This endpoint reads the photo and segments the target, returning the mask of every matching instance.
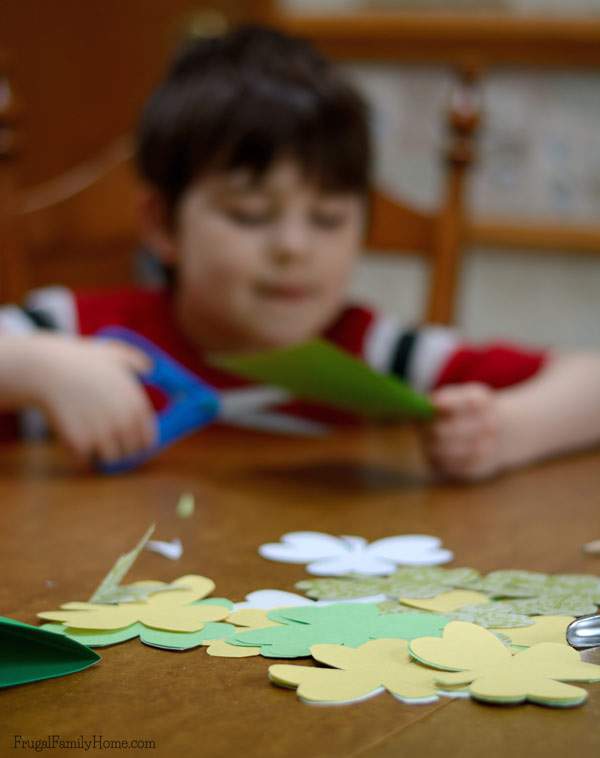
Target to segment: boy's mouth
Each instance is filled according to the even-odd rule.
[[[314,295],[316,290],[308,285],[286,284],[259,284],[257,288],[258,293],[263,297],[292,302],[304,300]]]

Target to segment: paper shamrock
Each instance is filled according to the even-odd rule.
[[[553,575],[547,575],[542,573],[519,570],[503,570],[492,572],[482,578],[467,582],[463,588],[478,590],[497,598],[548,598],[556,595],[560,596],[575,595],[596,605],[600,605],[600,578],[592,575],[563,574]]]
[[[242,627],[256,629],[261,629],[282,626],[269,618],[266,610],[255,608],[246,608],[244,609],[236,610],[227,617],[227,621],[237,627]],[[261,652],[260,647],[256,646],[245,646],[230,644],[227,640],[231,640],[233,635],[213,641],[208,647],[207,652],[210,656],[237,658],[258,656]],[[234,629],[234,634],[240,631],[239,629]]]
[[[316,602],[303,596],[293,593],[272,589],[256,590],[248,594],[244,600],[235,604],[236,610],[247,609],[255,609],[270,610],[275,608],[301,606],[312,606]]]
[[[530,625],[523,628],[508,628],[500,626],[493,629],[494,632],[502,634],[507,637],[513,645],[517,646],[528,647],[543,642],[550,642],[567,645],[566,635],[567,627],[575,618],[571,616],[536,616],[534,617],[529,617]]]
[[[526,701],[552,706],[565,707],[577,705],[585,701],[587,694],[586,690],[562,683],[566,681],[600,681],[600,666],[581,662],[579,654],[574,650],[564,645],[549,643],[537,644],[513,655],[493,633],[475,625],[463,622],[450,622],[444,630],[442,638],[430,637],[413,640],[409,645],[410,652],[418,661],[432,667],[455,673],[439,673],[434,679],[440,687],[450,686],[469,685],[469,693],[478,700],[499,703],[518,703]]]
[[[100,656],[85,646],[73,640],[59,638],[47,631],[9,618],[0,617],[0,688],[63,676],[81,671],[100,661]]]
[[[269,677],[272,682],[280,686],[297,688],[298,697],[303,701],[325,704],[340,704],[360,701],[381,693],[386,690],[399,700],[409,703],[428,703],[437,700],[434,672],[413,662],[409,656],[407,643],[403,640],[382,639],[369,641],[356,648],[351,648],[333,644],[322,644],[311,646],[310,653],[314,659],[333,668],[328,669],[293,665],[272,665],[269,669]]]
[[[70,628],[62,624],[52,623],[44,624],[41,628],[58,633],[93,648],[110,646],[139,637],[144,644],[154,647],[171,650],[187,650],[203,645],[210,645],[213,641],[226,639],[232,636],[236,630],[232,624],[207,622],[200,631],[190,632],[170,632],[159,629],[151,628],[141,623],[136,623],[124,628],[113,630],[102,630]],[[223,606],[227,613],[234,606],[229,600],[222,598],[211,598],[207,600],[195,601],[192,606],[198,605]]]
[[[559,593],[541,596],[501,602],[497,605],[516,612],[531,615],[568,615],[577,616],[590,615],[597,612],[597,604],[590,599],[588,595],[566,594]]]
[[[534,623],[533,619],[526,615],[517,613],[509,608],[504,608],[500,604],[492,602],[486,602],[475,605],[462,605],[456,610],[443,612],[451,620],[464,621],[477,624],[486,628],[503,627],[507,628],[526,627]],[[396,601],[388,601],[377,604],[382,613],[405,613],[413,610],[412,606]]]
[[[236,645],[258,647],[263,656],[286,658],[308,656],[312,644],[332,643],[356,647],[371,639],[391,638],[396,639],[408,639],[429,634],[439,634],[447,621],[445,617],[434,614],[415,613],[396,615],[382,615],[375,604],[335,604],[324,607],[301,607],[272,611],[268,613],[269,620],[278,622],[281,626],[269,628],[254,629],[236,634],[228,643]]]
[[[385,595],[374,595],[366,597],[354,598],[347,600],[314,600],[298,594],[272,589],[264,589],[249,593],[244,601],[235,604],[235,609],[255,609],[270,610],[278,608],[284,608],[302,606],[321,606],[330,605],[334,603],[343,603],[347,602],[358,603],[379,603],[385,601]]]
[[[350,576],[343,578],[329,578],[304,580],[296,584],[297,588],[303,590],[309,597],[319,599],[347,599],[378,595],[385,595],[388,599],[411,598],[432,598],[455,587],[461,587],[478,578],[479,574],[472,568],[443,569],[438,567],[399,568],[393,575],[386,577]]]
[[[108,605],[75,602],[63,604],[62,610],[38,613],[38,617],[46,620],[63,622],[68,628],[94,630],[115,630],[122,629],[136,623],[149,627],[174,632],[199,632],[207,622],[223,620],[228,614],[228,610],[225,606],[193,603],[209,594],[214,588],[214,583],[205,577],[193,575],[185,575],[172,584],[182,588],[151,595],[146,602]]]
[[[427,535],[405,535],[388,537],[369,543],[363,537],[351,536],[342,536],[338,537],[318,532],[307,531],[284,534],[279,543],[264,544],[259,549],[259,554],[268,559],[281,562],[307,564],[306,570],[310,573],[319,576],[341,576],[354,573],[372,576],[388,575],[394,572],[397,564],[424,566],[430,566],[448,562],[453,559],[453,554],[448,550],[441,548],[441,540]]]
[[[406,605],[418,609],[440,613],[449,613],[466,606],[474,606],[482,604],[489,604],[489,598],[484,594],[467,590],[451,590],[440,594],[432,598],[400,598],[401,602]]]

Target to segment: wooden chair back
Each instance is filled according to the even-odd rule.
[[[138,244],[135,214],[136,179],[131,165],[132,145],[128,138],[120,139],[93,160],[39,186],[18,192],[18,149],[16,135],[18,111],[4,64],[0,72],[0,271],[0,301],[16,301],[29,289],[51,283],[59,283],[78,288],[120,285],[133,280],[133,252]],[[445,158],[444,189],[440,208],[430,213],[416,211],[377,191],[371,196],[371,219],[366,245],[368,249],[389,253],[416,253],[424,256],[429,266],[429,284],[424,320],[451,324],[454,314],[460,269],[464,223],[464,197],[466,173],[472,160],[472,145],[479,118],[475,77],[472,71],[463,70],[449,112],[449,144]]]

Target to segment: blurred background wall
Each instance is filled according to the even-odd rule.
[[[204,23],[218,30],[222,13],[233,21],[259,19],[267,4],[258,1],[142,0],[5,0],[0,6],[0,49],[6,49],[13,62],[13,77],[23,105],[21,179],[25,187],[37,184],[95,155],[113,140],[132,130],[140,106],[160,74],[172,48],[201,12]],[[468,200],[470,214],[533,218],[555,222],[600,224],[600,72],[509,68],[487,71],[483,79],[484,120]],[[561,346],[600,344],[600,256],[565,251],[555,252],[469,249],[465,258],[457,325],[472,338],[499,335]],[[397,65],[364,62],[343,65],[349,76],[361,86],[374,106],[373,131],[377,142],[377,177],[384,186],[422,208],[435,207],[439,197],[444,115],[451,83],[448,68],[423,65]],[[343,15],[363,9],[428,9],[431,13],[456,9],[475,13],[488,10],[524,15],[531,12],[593,18],[600,14],[600,0],[348,0],[279,0],[281,10],[306,14],[330,10]],[[404,257],[395,259],[368,257],[359,266],[353,288],[356,294],[409,320],[419,317],[426,271],[418,260]]]

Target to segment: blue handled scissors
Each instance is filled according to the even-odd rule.
[[[140,349],[148,355],[152,362],[152,368],[138,377],[144,385],[152,386],[164,392],[168,399],[166,407],[157,414],[157,435],[154,444],[146,450],[110,463],[101,463],[96,467],[104,473],[111,474],[126,472],[139,466],[173,443],[217,420],[228,421],[242,426],[305,434],[321,434],[327,429],[320,424],[274,413],[260,413],[263,409],[289,401],[289,392],[276,387],[260,386],[218,392],[172,358],[149,340],[135,332],[123,327],[114,326],[104,328],[95,335],[103,339],[116,339]]]

